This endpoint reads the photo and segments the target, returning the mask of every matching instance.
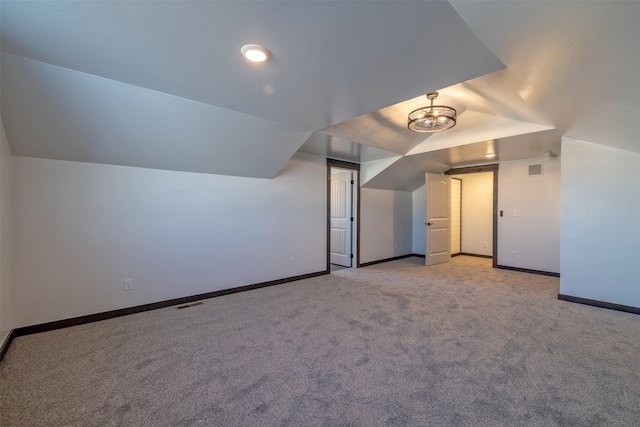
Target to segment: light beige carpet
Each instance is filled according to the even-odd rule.
[[[410,258],[360,269],[341,270],[331,275],[208,300],[203,305],[183,310],[169,308],[15,339],[0,367],[0,425],[5,426],[554,426],[640,426],[640,316],[558,301],[558,278],[492,269],[489,260],[457,256],[449,264],[424,268],[423,259]]]

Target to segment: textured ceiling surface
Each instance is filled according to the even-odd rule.
[[[273,178],[297,150],[357,162],[372,163],[366,186],[411,191],[425,171],[486,162],[483,150],[492,143],[501,160],[540,156],[552,146],[558,152],[561,135],[640,152],[640,85],[636,82],[640,71],[640,2],[439,1],[435,2],[361,1],[332,2],[320,1],[167,2],[105,1],[31,2],[1,1],[1,114],[14,155],[230,175]],[[406,129],[406,117],[409,111],[427,104],[424,93],[439,90],[438,103],[454,106],[460,113],[457,127],[443,134],[415,134]],[[247,63],[238,51],[246,43],[261,43],[273,53],[270,62],[259,65]]]

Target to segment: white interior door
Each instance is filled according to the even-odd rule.
[[[450,214],[450,198],[451,178],[450,176],[426,173],[426,248],[425,265],[431,265],[449,262],[451,257],[450,247],[451,243]]]
[[[330,207],[330,263],[344,266],[351,267],[352,257],[351,253],[352,233],[352,172],[337,172],[331,174]]]

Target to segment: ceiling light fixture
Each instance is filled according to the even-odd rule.
[[[255,44],[247,44],[241,48],[241,53],[248,61],[260,63],[268,60],[270,56],[270,52],[262,46]]]
[[[426,97],[431,101],[431,106],[420,108],[411,112],[408,117],[408,128],[415,132],[440,132],[451,128],[455,126],[457,113],[454,108],[446,106],[434,106],[433,101],[438,97],[438,92],[427,93]]]
[[[489,158],[493,158],[497,155],[496,154],[492,152],[490,152],[484,155],[486,156],[484,157]]]

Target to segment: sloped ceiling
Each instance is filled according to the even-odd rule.
[[[377,174],[369,174],[363,183],[362,187],[380,189],[412,192],[425,184],[425,172],[436,173],[443,173],[451,169],[451,165],[459,167],[521,159],[556,155],[560,153],[560,135],[555,129],[519,134],[497,139],[432,150],[400,157]],[[497,155],[489,160],[485,156],[489,151]]]
[[[553,126],[564,135],[640,153],[640,85],[638,79],[640,75],[640,1],[559,1],[549,2],[527,1],[507,1],[485,2],[453,1],[453,6],[486,44],[508,67],[504,70],[457,85],[454,91],[466,99],[470,108],[480,111]]]
[[[357,163],[362,162],[369,162],[389,158],[395,155],[393,152],[378,148],[370,144],[353,142],[355,141],[338,137],[320,132],[314,132],[305,142],[300,148],[300,151],[323,156]]]
[[[504,67],[447,2],[261,2],[122,2],[100,1],[42,2],[2,1],[2,113],[11,146],[15,155],[271,178],[315,131],[432,90],[474,78]],[[238,54],[241,45],[258,42],[270,49],[273,59],[264,65],[249,64]]]
[[[424,171],[438,172],[446,168],[541,156],[550,151],[560,153],[560,139],[563,135],[640,153],[640,83],[640,49],[636,48],[640,40],[640,2],[452,1],[453,6],[474,31],[508,68],[442,89],[436,103],[452,106],[460,112],[457,126],[444,133],[409,137],[405,119],[409,112],[428,103],[424,97],[417,97],[327,128],[321,132],[349,137],[356,141],[377,146],[394,145],[403,158],[395,160],[374,175],[368,174],[364,187],[410,191],[424,184]],[[488,160],[484,156],[490,146],[498,156]],[[363,170],[372,169],[364,164]]]
[[[368,187],[412,191],[427,168],[436,171],[463,165],[487,163],[484,154],[490,145],[501,160],[539,156],[550,150],[558,153],[560,137],[564,135],[640,153],[640,49],[640,2],[500,1],[404,2],[400,1],[166,2],[106,1],[30,2],[0,1],[2,50],[1,112],[14,155],[198,172],[272,178],[297,150],[363,163]],[[423,94],[439,90],[438,103],[454,106],[460,113],[457,127],[441,134],[416,134],[406,129],[406,116],[412,110],[428,103]],[[241,45],[260,42],[272,51],[272,61],[261,65],[249,64],[238,54]]]
[[[183,98],[8,54],[3,55],[3,77],[10,83],[3,86],[3,98],[11,100],[11,105],[3,110],[3,118],[7,124],[14,154],[32,157],[198,172],[259,177],[268,177],[283,166],[281,157],[292,156],[311,132],[296,132],[278,123]]]

